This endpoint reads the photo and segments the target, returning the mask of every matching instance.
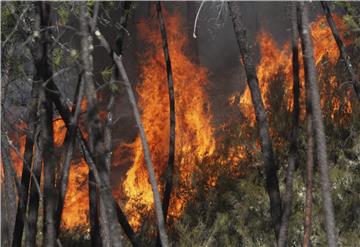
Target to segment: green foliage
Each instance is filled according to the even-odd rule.
[[[62,49],[58,48],[55,48],[53,51],[53,62],[55,65],[56,66],[60,66],[62,59]]]
[[[59,22],[61,25],[65,25],[67,23],[69,19],[70,11],[67,5],[66,4],[62,4],[57,10],[58,18],[59,18]]]
[[[109,67],[105,67],[101,72],[101,75],[104,81],[109,81],[111,79],[112,73],[112,66],[107,66]]]

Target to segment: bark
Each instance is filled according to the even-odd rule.
[[[333,247],[337,246],[337,240],[333,204],[331,196],[331,185],[329,175],[328,161],[326,147],[326,141],[323,121],[321,111],[319,90],[317,80],[317,74],[313,54],[313,48],[309,29],[308,4],[300,3],[301,23],[300,33],[304,62],[304,68],[306,68],[307,73],[305,77],[308,83],[308,87],[312,110],[312,122],[314,134],[314,142],[316,149],[317,159],[320,171],[320,180],[324,212],[328,246]]]
[[[120,230],[116,220],[116,210],[113,203],[111,193],[109,177],[109,172],[106,166],[105,157],[106,157],[105,153],[104,136],[100,121],[97,115],[97,107],[95,86],[93,81],[92,68],[93,70],[92,57],[92,52],[93,48],[92,39],[89,32],[89,19],[86,2],[82,2],[80,5],[80,28],[82,35],[81,44],[82,48],[81,53],[81,58],[84,69],[84,80],[86,83],[85,92],[88,108],[87,115],[90,149],[91,153],[95,154],[95,162],[101,181],[102,188],[101,186],[99,193],[104,195],[104,190],[109,192],[105,193],[111,197],[105,199],[100,194],[100,222],[103,235],[103,246],[122,246],[122,241],[120,237]]]
[[[11,246],[12,240],[12,235],[14,227],[12,223],[15,219],[16,207],[16,191],[15,187],[13,174],[11,168],[11,160],[9,157],[9,150],[8,146],[6,142],[2,141],[1,146],[1,151],[2,163],[4,175],[4,179],[1,185],[3,189],[1,195],[1,211],[2,209],[1,218],[2,216],[1,225],[1,232],[2,236],[1,243],[2,246]],[[7,214],[3,214],[4,211]]]
[[[117,66],[124,81],[124,85],[134,112],[136,123],[140,133],[140,139],[141,139],[144,152],[144,156],[147,169],[149,174],[149,178],[153,193],[155,210],[160,238],[162,246],[165,247],[169,246],[168,239],[166,232],[162,207],[154,170],[154,168],[151,159],[150,152],[145,133],[138,108],[136,102],[135,96],[125,69],[120,56],[113,54],[113,58]]]
[[[166,224],[167,215],[170,201],[173,182],[173,174],[175,158],[175,127],[176,123],[175,118],[175,110],[174,87],[173,76],[170,57],[167,39],[167,37],[164,19],[161,10],[161,3],[158,1],[156,4],[159,22],[160,29],[162,37],[162,44],[163,48],[166,67],[167,77],[168,82],[169,104],[169,114],[170,112],[169,121],[170,130],[169,137],[169,153],[167,167],[165,173],[165,187],[162,207],[163,205],[164,220]]]
[[[262,99],[257,76],[255,66],[250,55],[248,44],[246,38],[246,31],[238,4],[235,2],[228,2],[234,29],[242,60],[244,65],[247,78],[247,82],[250,90],[253,104],[255,111],[256,119],[259,130],[259,134],[264,161],[265,172],[266,176],[266,186],[270,201],[270,212],[275,233],[276,239],[278,238],[281,221],[281,202],[277,174],[277,169],[273,153],[272,144],[269,134],[269,128],[267,118]]]
[[[306,195],[305,216],[304,227],[303,246],[306,247],[312,246],[310,244],[311,231],[312,219],[312,200],[313,202],[312,190],[313,176],[314,156],[313,149],[314,151],[313,135],[311,111],[311,107],[310,102],[308,102],[307,111],[307,147],[306,158],[307,156],[306,165]]]
[[[299,115],[299,95],[300,91],[299,82],[299,66],[298,43],[297,14],[297,3],[291,3],[291,23],[292,45],[292,58],[293,80],[293,101],[292,124],[292,128],[290,138],[290,146],[289,151],[288,166],[286,176],[286,189],[285,194],[283,200],[283,210],[278,241],[278,246],[283,247],[287,245],[288,237],[288,232],[289,218],[291,214],[291,210],[293,189],[293,175],[295,167],[297,160],[297,139],[298,135]]]
[[[55,218],[56,200],[55,177],[55,165],[56,163],[54,150],[53,129],[52,121],[53,115],[53,106],[48,93],[48,87],[44,83],[40,90],[40,124],[41,128],[40,137],[42,141],[42,149],[44,168],[44,219],[43,232],[44,236],[43,241],[44,246],[56,246],[56,235]],[[50,3],[42,2],[38,4],[40,11],[40,20],[42,32],[41,37],[42,44],[41,51],[42,52],[41,63],[37,69],[42,77],[42,81],[45,82],[52,78],[52,71],[50,61],[49,49],[50,42],[48,26],[52,26],[50,16]]]
[[[345,64],[347,70],[350,75],[354,90],[358,99],[359,101],[360,99],[360,87],[359,78],[356,73],[355,71],[355,67],[352,65],[350,56],[347,54],[345,45],[344,44],[337,29],[336,25],[331,14],[331,12],[327,2],[321,0],[321,4],[324,12],[325,13],[328,24],[331,30],[337,45],[340,52],[340,55],[342,59]]]

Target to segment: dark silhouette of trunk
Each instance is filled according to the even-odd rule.
[[[98,203],[97,190],[96,182],[94,176],[94,172],[90,170],[89,173],[89,179],[88,183],[89,191],[89,207],[90,227],[91,247],[103,246],[101,241],[100,230],[100,226],[98,209],[99,207]]]
[[[29,105],[28,124],[28,130],[26,136],[24,155],[22,172],[21,183],[21,188],[23,197],[19,198],[14,231],[13,236],[14,240],[12,246],[21,246],[21,242],[23,235],[24,224],[26,219],[26,215],[28,199],[28,195],[30,182],[31,172],[31,168],[33,156],[34,142],[35,129],[36,129],[38,103],[39,97],[39,85],[41,79],[36,71],[35,77],[34,75],[31,95],[32,97],[31,101]],[[34,61],[36,65],[40,61]]]
[[[82,64],[84,67],[85,94],[87,101],[87,115],[90,152],[95,155],[94,158],[95,163],[101,182],[99,190],[100,196],[100,213],[99,211],[103,245],[106,246],[122,246],[121,238],[120,236],[121,232],[116,221],[117,217],[112,198],[109,177],[109,172],[106,166],[105,157],[106,157],[105,150],[104,135],[99,118],[98,118],[96,94],[92,71],[93,67],[92,60],[92,52],[93,46],[89,28],[89,17],[86,2],[82,2],[80,5],[80,29],[82,34],[81,45],[82,46],[81,55]]]
[[[80,106],[82,101],[84,88],[82,78],[83,73],[79,74],[78,82],[74,98],[74,102],[73,106],[71,122],[65,140],[65,152],[64,157],[65,157],[61,172],[61,177],[58,188],[59,188],[59,195],[57,208],[55,217],[56,221],[56,227],[57,237],[59,234],[59,230],[61,222],[62,213],[64,205],[67,188],[69,175],[70,166],[75,146],[77,126],[81,108]]]
[[[327,156],[324,126],[321,113],[319,90],[317,80],[317,74],[313,54],[313,47],[309,29],[308,8],[308,4],[300,3],[301,25],[300,34],[303,54],[305,71],[307,71],[306,75],[307,84],[310,96],[312,112],[312,122],[314,134],[314,141],[320,173],[320,181],[323,203],[323,208],[325,216],[325,221],[328,245],[328,246],[333,247],[337,246],[337,240],[335,222],[334,212],[330,189],[331,188],[329,176],[328,160]]]
[[[26,236],[25,246],[30,247],[35,247],[36,245],[37,224],[38,218],[39,202],[40,196],[39,191],[37,186],[41,183],[42,162],[42,158],[41,141],[36,134],[40,133],[40,126],[37,127],[35,138],[35,155],[33,163],[33,170],[32,168],[33,175],[31,179],[30,193],[28,207],[28,230]]]
[[[39,96],[39,92],[41,76],[37,70],[41,63],[41,58],[39,52],[41,45],[37,39],[36,46],[39,50],[36,50],[31,46],[31,51],[36,69],[33,79],[31,94],[31,100],[28,109],[28,125],[27,123],[28,130],[26,133],[25,147],[24,154],[22,171],[21,184],[22,193],[23,197],[19,198],[14,231],[13,234],[13,238],[14,240],[12,246],[21,246],[21,241],[23,237],[23,233],[24,225],[26,218],[26,214],[29,197],[28,196],[29,190],[33,156],[34,142],[35,132],[37,124],[37,120]],[[39,31],[39,22],[36,22],[37,26],[34,28]]]
[[[360,99],[360,85],[358,76],[356,74],[354,66],[352,65],[350,56],[347,54],[345,45],[344,44],[337,29],[336,25],[331,14],[331,12],[327,2],[321,0],[321,4],[324,12],[325,13],[328,24],[331,30],[337,45],[340,52],[340,55],[343,61],[344,62],[348,72],[350,75],[354,90],[358,99],[359,101]]]
[[[169,206],[172,188],[173,182],[172,183],[175,157],[175,110],[174,87],[173,76],[170,57],[167,39],[167,37],[164,19],[162,15],[161,8],[161,3],[158,1],[156,4],[157,11],[162,39],[162,44],[163,48],[166,67],[167,77],[168,82],[169,104],[169,114],[170,112],[169,120],[170,118],[169,124],[170,128],[169,139],[169,153],[167,167],[165,173],[165,187],[162,207],[163,205],[164,221],[166,222],[167,215]]]
[[[15,225],[11,222],[14,222],[16,215],[16,190],[14,180],[14,175],[11,166],[12,166],[10,157],[9,156],[9,148],[7,142],[3,140],[4,138],[2,135],[1,142],[1,154],[3,170],[3,175],[4,175],[1,186],[2,186],[1,201],[1,208],[2,212],[1,217],[1,235],[2,233],[1,244],[3,246],[11,246],[13,230]]]
[[[278,238],[281,221],[281,202],[277,174],[277,169],[273,153],[272,144],[269,134],[269,127],[267,122],[267,118],[262,99],[255,67],[249,52],[248,44],[246,38],[246,30],[241,15],[238,3],[234,2],[228,2],[229,7],[235,33],[241,56],[245,69],[248,84],[251,94],[253,104],[255,111],[257,124],[259,129],[259,134],[264,161],[265,172],[266,176],[266,186],[270,201],[270,211],[274,228],[276,239]]]
[[[53,113],[53,107],[48,92],[48,86],[44,83],[40,90],[40,124],[41,128],[40,137],[42,141],[42,149],[44,168],[44,219],[43,232],[44,236],[43,241],[44,246],[56,246],[56,241],[55,217],[56,201],[55,176],[55,163],[56,165],[53,141],[53,127],[52,123]],[[52,78],[52,71],[50,62],[49,47],[49,31],[48,27],[52,25],[50,20],[50,3],[40,2],[38,5],[40,9],[40,22],[42,31],[41,36],[42,45],[41,50],[42,54],[40,67],[37,69],[41,76],[43,82],[45,82]]]
[[[306,197],[305,214],[304,227],[303,246],[306,247],[312,246],[310,244],[311,231],[312,219],[312,203],[313,199],[312,192],[313,168],[314,164],[314,156],[313,149],[314,151],[313,135],[311,106],[311,102],[307,101],[307,150],[306,155],[307,159],[306,160]]]
[[[31,180],[28,203],[28,228],[26,234],[25,242],[25,246],[30,247],[36,246],[36,242],[37,226],[39,205],[40,193],[39,189],[40,185],[41,176],[42,168],[42,141],[39,135],[41,128],[37,123],[34,127],[33,140],[34,144],[33,151],[35,153],[33,163]],[[42,45],[40,40],[36,38],[34,45],[30,46],[31,54],[32,54],[35,66],[35,72],[33,80],[33,83],[37,83],[37,91],[34,97],[39,97],[39,94],[41,78],[40,70],[41,64],[41,55],[40,51]],[[40,33],[40,9],[34,3],[35,7],[34,9],[35,15],[34,29]],[[36,108],[35,119],[32,121],[38,121],[40,113],[37,111],[38,103],[39,99],[36,99]]]
[[[287,245],[288,237],[288,232],[289,218],[291,213],[293,181],[293,175],[295,167],[297,160],[297,139],[298,135],[299,115],[299,96],[300,92],[299,79],[299,63],[298,46],[298,42],[297,15],[297,3],[293,2],[295,3],[291,3],[290,10],[292,42],[292,58],[293,80],[293,101],[292,124],[292,128],[290,138],[290,145],[289,152],[288,165],[286,177],[286,189],[285,194],[283,200],[283,211],[278,241],[278,246],[283,247]]]

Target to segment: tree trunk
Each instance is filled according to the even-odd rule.
[[[14,225],[13,223],[15,219],[16,207],[16,192],[14,180],[14,175],[11,169],[11,160],[9,156],[9,150],[8,146],[6,142],[2,141],[1,146],[1,151],[2,163],[4,175],[4,179],[1,184],[1,186],[4,186],[4,190],[2,190],[1,196],[1,218],[2,216],[1,225],[1,232],[2,236],[1,243],[2,246],[11,246],[13,233]]]
[[[266,187],[269,195],[270,203],[270,210],[276,238],[278,238],[281,221],[281,201],[278,182],[277,173],[276,175],[277,169],[273,153],[272,144],[269,134],[269,127],[267,122],[267,118],[262,99],[255,67],[251,57],[250,58],[249,50],[246,38],[246,30],[242,20],[241,13],[237,2],[228,2],[229,7],[234,29],[242,59],[245,68],[248,84],[251,94],[253,105],[255,110],[256,118],[259,130],[259,135],[261,143],[261,147],[264,159],[264,163],[266,178]]]
[[[170,57],[167,39],[167,37],[164,19],[162,15],[161,8],[161,3],[158,1],[156,4],[157,11],[159,22],[160,29],[162,37],[162,44],[163,48],[166,67],[167,77],[168,82],[169,102],[169,111],[170,115],[169,117],[170,121],[169,122],[170,130],[169,137],[170,135],[169,144],[169,151],[168,162],[167,167],[165,173],[165,187],[162,207],[163,205],[164,221],[166,222],[169,205],[171,196],[174,165],[175,153],[175,123],[176,125],[175,118],[175,110],[174,87],[173,76]]]
[[[326,149],[326,141],[323,121],[322,118],[320,104],[320,98],[317,80],[317,74],[313,54],[313,47],[309,29],[308,8],[308,4],[300,3],[301,23],[300,36],[302,45],[305,73],[306,71],[305,77],[307,81],[312,110],[312,122],[314,134],[314,138],[317,156],[320,172],[320,180],[324,211],[325,215],[325,221],[327,236],[328,246],[333,247],[337,246],[337,240],[336,233],[334,212],[330,189],[331,189],[331,185],[329,177],[328,159]]]
[[[311,106],[311,102],[307,101],[307,148],[306,157],[307,157],[306,164],[306,196],[305,215],[304,226],[303,247],[310,247],[311,228],[312,222],[312,202],[313,200],[312,191],[314,156],[313,149],[314,151],[313,135]]]
[[[99,188],[99,193],[104,195],[104,190],[108,191],[105,196],[109,198],[104,199],[104,197],[100,195],[100,222],[103,235],[103,246],[122,246],[120,234],[120,230],[116,221],[116,210],[113,203],[111,193],[109,177],[109,172],[106,166],[105,157],[106,157],[105,150],[104,137],[100,121],[97,115],[97,107],[95,86],[93,81],[92,68],[93,70],[92,55],[91,55],[93,48],[92,39],[89,33],[89,17],[86,2],[82,2],[80,5],[80,20],[81,24],[80,27],[82,35],[81,44],[82,48],[81,53],[81,58],[84,69],[84,81],[86,82],[85,93],[88,109],[87,114],[90,152],[95,155],[95,162],[101,181],[102,187]]]
[[[44,236],[43,241],[44,246],[56,246],[56,241],[55,217],[56,201],[55,176],[55,158],[53,136],[53,127],[52,123],[53,113],[53,108],[51,100],[48,93],[48,85],[42,85],[40,92],[40,122],[41,130],[40,137],[42,141],[42,150],[44,166],[44,227],[43,232]],[[52,71],[50,62],[49,47],[49,32],[48,27],[51,26],[50,13],[50,3],[42,2],[38,4],[40,11],[40,20],[42,32],[41,36],[42,42],[42,53],[41,64],[38,69],[44,83],[52,78]]]
[[[286,189],[283,201],[283,208],[284,208],[282,216],[280,229],[278,241],[278,246],[283,247],[287,245],[288,237],[288,232],[289,218],[291,213],[293,181],[293,174],[297,160],[297,142],[299,119],[299,96],[300,92],[299,79],[299,65],[298,46],[298,42],[297,15],[297,3],[293,2],[290,7],[292,11],[290,11],[292,38],[292,58],[293,80],[293,101],[292,124],[292,128],[290,138],[290,145],[289,152],[288,165],[286,177]]]
[[[321,4],[323,9],[326,16],[327,21],[331,30],[340,52],[340,55],[350,75],[354,90],[359,101],[360,99],[360,88],[359,79],[357,75],[356,74],[355,69],[351,62],[350,56],[347,54],[345,46],[340,36],[335,23],[332,17],[330,9],[327,2],[321,0]]]

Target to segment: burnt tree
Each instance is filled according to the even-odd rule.
[[[281,201],[277,173],[277,168],[273,152],[272,143],[269,134],[269,127],[260,90],[255,66],[250,55],[248,44],[246,38],[246,30],[242,18],[238,3],[234,2],[228,2],[229,7],[235,33],[241,56],[243,64],[244,65],[247,78],[247,82],[250,90],[253,104],[255,111],[256,119],[259,130],[259,135],[261,143],[261,147],[264,160],[264,164],[266,177],[266,187],[270,201],[270,210],[276,238],[278,238],[281,221],[281,216],[282,212],[281,207]]]
[[[173,75],[170,57],[166,31],[164,19],[161,10],[161,3],[158,1],[156,5],[157,12],[162,40],[162,44],[164,55],[166,67],[167,77],[168,82],[169,104],[169,124],[170,128],[169,139],[169,151],[167,167],[165,173],[165,188],[163,198],[163,205],[162,203],[165,223],[166,221],[169,205],[173,182],[172,183],[175,158],[175,126],[176,122],[175,111],[174,86]]]

